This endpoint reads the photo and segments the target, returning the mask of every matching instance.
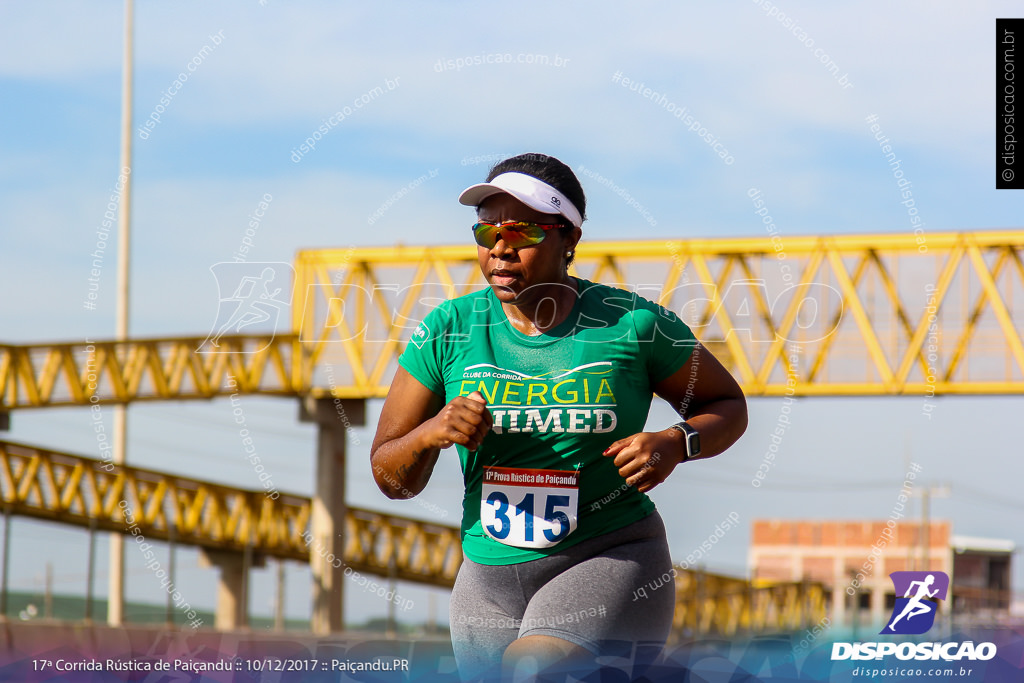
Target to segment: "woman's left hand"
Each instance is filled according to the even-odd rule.
[[[614,458],[614,464],[628,485],[637,487],[640,492],[647,492],[665,480],[681,460],[685,448],[679,431],[670,429],[659,432],[641,432],[614,442],[604,451],[603,455]]]

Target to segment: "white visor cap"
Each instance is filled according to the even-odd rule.
[[[548,214],[560,214],[569,220],[572,225],[579,228],[582,224],[582,218],[576,207],[567,197],[554,187],[532,176],[517,172],[508,172],[496,176],[492,181],[471,186],[463,191],[459,198],[460,204],[477,207],[488,197],[501,193],[509,194],[529,207],[540,212]]]

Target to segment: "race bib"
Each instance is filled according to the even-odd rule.
[[[556,545],[576,529],[578,522],[578,471],[484,467],[480,517],[484,532],[493,539],[507,545],[526,548],[546,548]]]

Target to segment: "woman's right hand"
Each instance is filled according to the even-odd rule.
[[[419,494],[427,484],[441,449],[457,444],[476,451],[491,428],[492,419],[483,396],[476,392],[469,396],[456,398],[446,405],[442,403],[443,397],[429,390],[400,366],[397,371],[378,419],[377,431],[371,448],[370,459],[375,481],[383,493],[391,498],[409,498]]]
[[[454,444],[462,445],[472,452],[477,450],[492,427],[492,418],[487,408],[486,399],[478,392],[474,392],[467,396],[455,398],[442,408],[436,416],[427,422],[427,434],[432,446],[439,449],[447,448]]]

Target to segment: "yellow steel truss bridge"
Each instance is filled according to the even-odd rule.
[[[272,499],[259,490],[246,490],[144,468],[108,465],[96,459],[0,440],[0,497],[5,513],[56,521],[103,531],[140,534],[146,538],[225,551],[250,552],[259,557],[271,557],[307,561],[311,551],[304,539],[312,503],[309,497],[285,494]],[[814,623],[826,614],[821,585],[786,583],[755,588],[742,579],[680,569],[676,579],[678,602],[674,623],[678,634],[732,634],[765,630],[796,630]],[[356,571],[451,589],[462,557],[458,528],[349,507],[345,519],[344,563]]]

